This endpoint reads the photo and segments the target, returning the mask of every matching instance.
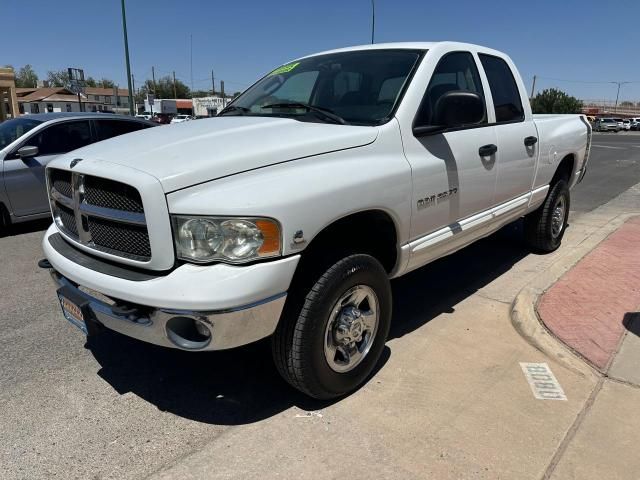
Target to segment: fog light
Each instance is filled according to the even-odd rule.
[[[183,349],[192,350],[196,350],[204,348],[211,342],[211,332],[205,324],[193,318],[184,316],[177,316],[168,320],[166,324],[166,330],[168,339],[177,346]]]
[[[203,336],[204,337],[210,337],[211,333],[208,327],[203,323],[199,321],[195,321],[195,327],[199,334]]]

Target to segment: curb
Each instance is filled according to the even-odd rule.
[[[616,231],[630,218],[637,216],[637,212],[614,216],[606,225],[595,229],[571,251],[562,256],[548,269],[539,273],[536,277],[517,294],[511,306],[510,313],[512,326],[525,341],[547,356],[553,361],[578,374],[595,378],[602,377],[602,373],[592,366],[589,362],[566,345],[559,339],[546,327],[537,314],[536,307],[540,297],[568,271],[610,235]],[[582,217],[588,219],[588,213]]]

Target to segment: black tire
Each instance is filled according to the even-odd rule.
[[[11,224],[10,218],[8,213],[4,205],[0,203],[0,237],[4,237],[8,234]]]
[[[560,245],[566,229],[570,206],[570,191],[567,182],[562,178],[553,185],[543,204],[535,211],[525,217],[524,228],[525,238],[530,247],[539,252],[551,252],[557,249]],[[558,214],[555,221],[554,223],[554,211],[557,215],[557,208],[563,205],[562,225],[558,229]]]
[[[274,360],[278,370],[285,380],[295,388],[316,399],[329,399],[342,396],[358,388],[369,376],[380,359],[390,327],[392,303],[392,295],[388,276],[382,265],[372,256],[361,254],[353,254],[345,257],[333,264],[321,274],[307,291],[292,291],[287,301],[287,305],[294,308],[286,308],[282,318],[272,338],[272,349]],[[325,339],[329,321],[337,303],[350,289],[362,285],[368,287],[374,292],[378,302],[379,315],[376,332],[372,337],[372,342],[367,354],[351,370],[341,373],[333,370],[325,356]]]

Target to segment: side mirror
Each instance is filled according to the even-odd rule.
[[[485,104],[482,98],[474,92],[457,90],[448,92],[441,96],[435,103],[432,121],[432,125],[424,126],[416,126],[413,130],[414,134],[418,136],[445,130],[449,128],[471,125],[480,123],[485,118]]]
[[[17,151],[17,155],[22,159],[31,158],[36,156],[39,152],[39,150],[37,146],[23,146]]]

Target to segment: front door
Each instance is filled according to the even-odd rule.
[[[49,209],[45,175],[45,167],[55,157],[91,143],[91,134],[88,120],[57,123],[35,133],[19,146],[37,146],[40,152],[35,157],[23,159],[17,156],[16,152],[10,153],[4,161],[4,181],[12,212],[18,217],[46,213]]]
[[[413,195],[411,236],[414,240],[446,227],[450,227],[454,235],[459,221],[491,207],[494,203],[494,193],[496,177],[495,152],[486,154],[497,142],[494,128],[489,125],[486,111],[483,121],[473,127],[425,136],[417,137],[410,131],[403,131],[403,141],[407,158],[412,167],[413,185]],[[476,63],[471,53],[462,51],[445,54],[439,62],[429,83],[413,126],[427,126],[431,124],[434,107],[439,98],[446,93],[457,90],[469,91],[479,94],[484,100],[484,92]]]

